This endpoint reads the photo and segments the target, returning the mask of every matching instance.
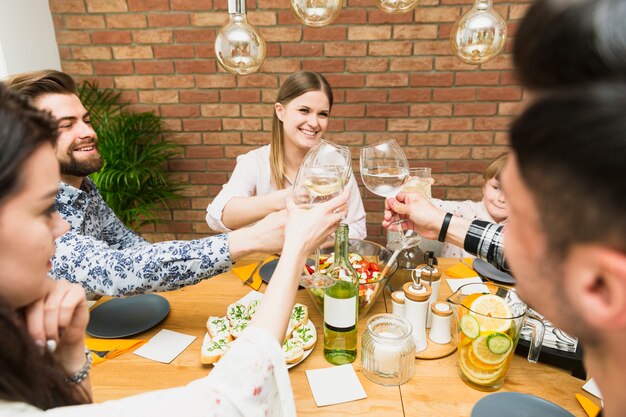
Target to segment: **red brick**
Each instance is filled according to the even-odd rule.
[[[488,165],[488,163],[483,161],[467,160],[463,160],[459,161],[451,161],[447,163],[447,172],[474,172],[482,174]]]
[[[196,54],[196,58],[211,59],[215,60],[216,56],[215,53],[215,49],[213,43],[208,44],[204,43],[206,44],[196,44],[195,47]]]
[[[287,11],[280,10],[277,14],[277,24],[281,26],[294,25],[299,25],[301,24],[294,14],[291,10]],[[319,28],[322,29],[324,28]]]
[[[324,47],[324,52],[325,56],[329,57],[334,56],[367,56],[367,44],[363,43],[341,43],[327,42]]]
[[[217,91],[181,91],[179,95],[181,103],[211,103],[218,102],[219,98],[219,95]]]
[[[189,88],[194,87],[195,84],[193,75],[173,75],[169,76],[156,76],[154,79],[156,88],[163,88],[167,89],[169,88],[176,89]]]
[[[456,117],[452,118],[431,118],[431,130],[434,131],[467,130],[472,130],[472,118],[467,118]]]
[[[303,30],[303,41],[341,41],[347,39],[347,28],[343,27],[323,28],[311,28],[305,27]]]
[[[450,71],[450,70],[459,71],[465,71],[476,70],[476,66],[468,64],[463,63],[461,60],[454,56],[436,56],[435,59],[435,70]]]
[[[131,37],[130,32],[126,31],[93,31],[92,34],[92,40],[94,44],[129,44],[131,41]]]
[[[171,30],[134,30],[133,33],[133,38],[134,42],[141,44],[149,44],[168,43],[172,43],[173,39],[173,34]]]
[[[330,74],[325,77],[333,88],[354,87],[363,87],[365,84],[365,76],[361,75],[351,74]]]
[[[269,75],[257,73],[242,77],[237,77],[237,87],[249,87],[272,88],[278,88],[277,78],[273,75]]]
[[[82,60],[108,60],[112,58],[111,52],[110,48],[106,47],[93,47],[88,46],[84,47],[71,47],[73,59]]]
[[[258,91],[245,90],[237,91],[225,90],[220,92],[220,97],[222,102],[229,103],[245,102],[250,103],[258,102],[260,97]]]
[[[176,42],[181,43],[193,43],[210,42],[214,42],[216,37],[216,31],[204,28],[198,28],[200,29],[182,30],[178,30],[174,31]]]
[[[447,146],[443,147],[430,147],[428,153],[429,158],[438,159],[465,159],[469,158],[471,148],[467,147],[455,146]]]
[[[391,61],[391,71],[429,71],[433,69],[433,62],[432,58],[428,57],[421,57],[403,58],[399,57],[395,58]]]
[[[259,146],[268,144],[271,139],[271,133],[268,131],[260,131],[256,132],[242,132],[242,143],[246,144],[251,145]],[[238,154],[226,154],[229,156],[234,158]],[[226,148],[226,152],[230,152],[229,148]]]
[[[148,11],[152,12],[157,11],[169,11],[169,0],[128,0],[128,5],[129,11]]]
[[[483,147],[477,147],[472,147],[472,158],[477,159],[482,159],[493,160],[501,154],[509,150],[508,147],[499,147],[495,146]]]
[[[331,113],[331,118],[340,117],[365,117],[365,106],[356,104],[334,104]]]
[[[64,31],[56,31],[56,39],[59,45],[83,44],[82,45],[91,43],[90,37],[88,32]]]
[[[369,87],[403,87],[408,85],[408,74],[398,73],[392,73],[390,74],[368,74],[366,77],[366,85]]]
[[[456,74],[455,84],[460,86],[463,85],[497,85],[499,81],[500,76],[499,72],[483,71],[479,71],[477,72],[460,72]]]
[[[160,59],[163,58],[194,58],[194,50],[193,46],[189,45],[160,45],[153,47],[155,57]]]
[[[153,58],[153,52],[152,47],[148,46],[113,46],[113,54],[116,59],[149,59]]]
[[[423,72],[424,73],[411,74],[410,85],[414,87],[424,86],[425,87],[431,86],[436,87],[451,86],[453,83],[453,73],[439,72],[433,72],[429,73]]]
[[[512,117],[497,117],[493,117],[483,118],[475,118],[474,129],[477,130],[508,130],[512,121]]]
[[[241,114],[240,110],[240,106],[237,104],[223,104],[207,104],[201,106],[201,113],[203,117],[236,117]]]
[[[520,87],[482,87],[478,89],[478,99],[482,101],[511,101],[520,100],[522,91]]]
[[[191,26],[212,27],[220,27],[226,24],[229,20],[227,12],[220,13],[213,11],[208,13],[200,13],[198,12],[191,14]]]
[[[386,40],[391,39],[392,27],[388,25],[380,26],[366,26],[354,26],[348,27],[348,41],[369,40]]]
[[[256,27],[265,26],[277,26],[277,17],[275,11],[260,12],[262,11],[248,11],[248,17],[249,21],[252,25]]]
[[[417,131],[426,131],[428,128],[428,119],[419,119],[412,118],[408,119],[388,119],[388,131],[392,132],[401,131],[410,131],[408,132]]]
[[[368,55],[373,56],[408,56],[413,54],[413,44],[409,42],[389,41],[387,42],[369,42],[369,48]]]
[[[119,89],[150,89],[154,88],[154,81],[152,76],[142,76],[134,75],[132,76],[118,76],[114,78],[115,83],[115,87]]]
[[[258,117],[262,118],[264,117],[268,118],[272,117],[273,113],[273,105],[267,104],[245,104],[241,106],[241,114],[245,117]],[[227,116],[236,116],[240,113],[238,112],[239,106],[233,104],[236,110]],[[217,106],[224,107],[224,105],[216,105],[214,110],[217,110]],[[333,115],[335,112],[335,107],[333,107]]]
[[[302,60],[302,70],[310,70],[319,72],[324,73],[341,72],[345,71],[346,60],[342,59],[314,59],[309,60]]]
[[[50,9],[52,13],[82,13],[86,11],[83,0],[49,0]]]
[[[218,131],[222,130],[221,124],[221,120],[211,119],[186,119],[182,121],[183,125],[183,129],[186,131]]]
[[[212,158],[210,159],[218,158],[222,158],[224,155],[224,148],[221,146],[208,146],[205,145],[201,146],[190,146],[186,147],[185,152],[185,156],[188,158]]]
[[[407,143],[410,146],[419,146],[432,145],[445,146],[449,144],[449,134],[441,132],[429,132],[425,133],[409,133]],[[427,166],[430,166],[433,172],[442,171],[444,169],[442,164],[437,165],[436,163],[428,162]]]
[[[455,22],[461,15],[461,7],[445,7],[439,6],[437,7],[417,7],[415,10],[415,22]]]
[[[69,47],[59,46],[59,55],[62,61],[63,60],[68,60],[72,59],[72,55],[71,48]]]
[[[148,17],[148,21],[149,27],[189,27],[189,15],[186,13],[169,13],[167,14],[150,14]]]
[[[141,102],[148,103],[178,103],[178,93],[175,91],[141,91],[139,94],[139,98]]]
[[[222,121],[223,129],[226,130],[249,131],[259,131],[261,128],[261,123],[260,119],[254,118],[238,118],[234,119],[230,118],[223,118]]]
[[[202,133],[180,132],[179,133],[169,134],[168,138],[177,143],[183,145],[194,145],[202,143]],[[166,107],[170,107],[169,105]],[[165,107],[167,106],[162,106]]]
[[[362,58],[364,59],[356,58],[349,58],[345,60],[347,64],[347,72],[385,72],[389,70],[389,60],[386,58]]]
[[[174,66],[172,61],[162,60],[157,61],[138,61],[134,63],[135,71],[139,74],[166,74],[174,72]]]
[[[126,13],[122,14],[112,14],[106,16],[107,28],[145,28],[147,25],[146,16],[142,14],[135,14]]]
[[[390,104],[386,104],[376,105],[371,104],[367,106],[367,117],[409,117],[409,105]]]
[[[210,10],[212,7],[212,0],[170,0],[171,4],[171,9],[175,11],[178,10]]]
[[[497,105],[494,103],[460,103],[454,105],[454,116],[489,115],[495,115],[497,110]]]
[[[196,75],[196,81],[197,87],[202,88],[231,88],[236,87],[236,76],[229,74],[215,74],[213,75]]]
[[[216,72],[216,65],[215,60],[181,60],[175,61],[176,72],[181,73],[190,73],[195,74],[212,73]]]
[[[302,29],[299,27],[262,27],[258,28],[266,42],[298,42],[302,40]]]
[[[102,15],[89,16],[91,15],[68,15],[64,16],[65,24],[65,29],[86,29],[91,30],[105,27],[105,21]]]
[[[390,14],[378,9],[374,9],[368,12],[367,22],[370,24],[398,23],[409,23],[413,21],[413,17],[411,13]]]
[[[86,0],[87,6],[87,11],[90,13],[123,12],[127,11],[127,5],[126,0]]]
[[[270,58],[266,58],[261,68],[261,71],[267,73],[277,72],[280,73],[291,73],[300,70],[300,63],[298,59],[292,59]]]
[[[452,133],[450,139],[450,144],[455,145],[488,145],[493,143],[493,133],[487,132],[466,132],[464,133]]]
[[[433,101],[474,101],[476,98],[476,89],[472,88],[449,88],[445,89],[433,89]]]
[[[498,108],[497,115],[513,116],[517,116],[522,112],[526,105],[522,102],[507,102],[503,103],[499,103]]]
[[[468,185],[469,181],[469,175],[462,173],[458,173],[454,174],[439,174],[434,177],[436,186],[464,186]]]
[[[437,25],[414,24],[412,25],[394,25],[393,32],[393,39],[405,40],[416,39],[437,39]]]
[[[340,13],[333,25],[342,25],[346,24],[351,25],[358,24],[362,24],[366,23],[367,19],[367,15],[365,9],[361,8],[344,8]]]
[[[90,75],[94,73],[93,68],[93,64],[89,62],[73,61],[74,62],[62,61],[62,70],[67,73],[72,75],[77,74],[86,75]]]
[[[286,57],[290,56],[309,57],[323,57],[323,44],[302,44],[298,43],[296,44],[285,44],[281,45],[281,55]]]
[[[452,104],[430,103],[428,104],[416,104],[410,106],[410,116],[415,117],[445,116],[452,116]]]
[[[385,119],[379,118],[381,119],[368,118],[363,119],[349,119],[345,120],[345,129],[348,131],[385,131]]]
[[[404,88],[402,89],[395,89],[389,91],[389,102],[422,102],[431,100],[431,89],[418,89]]]
[[[170,171],[205,171],[206,162],[203,160],[193,160],[185,159],[183,160],[172,160],[168,161],[168,166]]]

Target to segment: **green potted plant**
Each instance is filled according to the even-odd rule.
[[[128,226],[136,229],[147,224],[159,223],[156,211],[181,196],[182,184],[172,181],[165,168],[167,160],[180,152],[181,146],[164,138],[165,128],[161,117],[151,112],[131,112],[124,109],[125,105],[119,101],[120,93],[110,89],[98,87],[97,83],[85,82],[79,88],[79,97],[90,113],[94,127],[99,139],[99,149],[104,161],[102,169],[91,175],[106,202],[123,222]]]

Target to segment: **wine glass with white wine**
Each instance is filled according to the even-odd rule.
[[[330,165],[323,165],[319,166],[301,167],[296,178],[293,189],[293,197],[296,204],[303,208],[311,208],[316,205],[329,200],[340,194],[343,190],[344,184],[342,173],[337,167]],[[319,273],[319,248],[317,248],[315,255],[315,267],[312,275],[303,275],[300,280],[301,287],[309,287],[324,288],[334,285],[334,279],[328,275]]]
[[[373,193],[382,197],[389,198],[395,197],[401,190],[403,185],[409,177],[409,167],[407,158],[401,148],[396,141],[391,140],[368,146],[361,149],[360,158],[360,171],[363,182],[367,189]],[[407,220],[399,220],[393,223],[398,227],[400,234],[399,238],[389,241],[387,246],[391,251],[406,249],[419,245],[420,237],[416,235],[404,235],[401,224]]]

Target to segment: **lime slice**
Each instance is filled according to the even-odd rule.
[[[507,353],[510,349],[512,345],[512,342],[509,336],[503,333],[494,333],[487,336],[487,344],[488,348],[492,353],[501,355]]]
[[[486,364],[493,365],[499,364],[505,361],[508,356],[510,349],[502,353],[493,353],[490,349],[487,342],[488,336],[480,336],[474,340],[472,344],[473,352],[477,359]]]
[[[472,314],[479,323],[481,331],[486,332],[506,332],[511,326],[511,321],[512,314],[509,306],[504,298],[491,294],[483,294],[475,299],[472,303],[470,309]]]
[[[460,322],[461,330],[468,338],[472,339],[476,339],[480,334],[480,326],[478,322],[474,316],[467,314],[462,316]]]

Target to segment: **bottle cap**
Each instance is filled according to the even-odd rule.
[[[435,282],[441,280],[442,272],[435,266],[431,266],[424,264],[419,264],[414,270],[419,271],[422,281],[431,282]]]
[[[391,293],[391,296],[393,301],[399,304],[404,304],[405,302],[405,295],[404,291],[395,291]]]
[[[421,289],[415,289],[413,282],[408,282],[403,285],[403,290],[405,294],[406,299],[413,301],[422,302],[428,300],[432,292],[431,287],[427,284],[423,283]]]
[[[452,310],[448,304],[444,302],[437,302],[431,304],[431,310],[433,314],[439,316],[444,317],[448,317],[452,315]]]

